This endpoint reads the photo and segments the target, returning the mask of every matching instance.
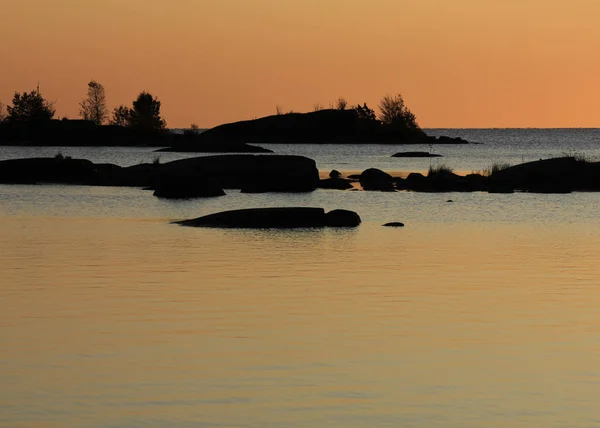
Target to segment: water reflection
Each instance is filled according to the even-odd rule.
[[[598,392],[597,360],[600,349],[597,339],[598,230],[581,223],[564,224],[510,223],[414,223],[400,231],[379,227],[380,221],[367,222],[356,230],[261,231],[182,228],[149,218],[46,218],[38,216],[5,215],[0,223],[0,340],[3,345],[0,374],[0,422],[6,426],[254,426],[412,426],[416,427],[549,426],[588,426],[596,424]]]

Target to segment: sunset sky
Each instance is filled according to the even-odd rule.
[[[139,92],[146,89],[162,101],[162,112],[170,127],[187,127],[192,121],[203,127],[274,114],[276,104],[285,110],[310,111],[317,102],[326,107],[342,95],[352,104],[366,102],[374,108],[385,93],[401,93],[422,127],[600,127],[600,0],[150,0],[3,0],[0,16],[0,101],[9,104],[15,91],[33,90],[39,81],[43,95],[56,103],[58,116],[78,117],[78,103],[85,94],[88,80],[94,79],[105,85],[110,109],[119,104],[130,104]]]

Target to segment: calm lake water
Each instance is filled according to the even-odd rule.
[[[49,185],[0,187],[0,426],[5,427],[441,427],[600,427],[600,262],[600,193],[576,193],[563,195],[462,193],[443,194],[318,191],[308,194],[244,194],[229,190],[226,197],[175,202],[159,200],[141,189]],[[444,162],[458,170],[483,169],[495,161],[517,162],[575,152],[591,157],[600,155],[599,130],[445,130],[484,144],[475,146],[440,146],[433,149],[445,155]],[[355,230],[240,231],[184,228],[168,222],[228,209],[266,206],[314,206],[353,209],[365,222]],[[277,152],[304,154],[317,160],[320,169],[360,170],[372,166],[390,170],[427,170],[429,159],[410,164],[387,156],[395,151],[418,149],[383,146],[273,146]],[[0,148],[0,159],[56,153],[124,164],[152,160],[150,148]],[[403,221],[407,227],[397,230],[380,227],[387,221]],[[165,161],[181,155],[160,154]]]

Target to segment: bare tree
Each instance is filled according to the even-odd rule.
[[[384,124],[391,125],[396,125],[412,129],[418,129],[419,127],[416,121],[416,117],[405,105],[403,98],[401,94],[393,95],[394,96],[388,94],[382,98],[379,104],[380,113],[379,118]]]
[[[347,100],[343,97],[339,97],[336,103],[336,109],[341,110],[345,110],[348,104]]]
[[[284,114],[283,111],[282,107],[280,105],[276,105],[276,115],[280,115]]]
[[[103,85],[93,80],[88,83],[87,97],[80,102],[80,116],[85,120],[93,121],[96,125],[102,125],[108,117],[108,111],[106,105],[106,100],[105,91]]]
[[[319,103],[315,103],[314,105],[313,103],[313,111],[315,112],[323,110],[323,106]]]

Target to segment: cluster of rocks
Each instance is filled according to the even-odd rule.
[[[573,191],[600,191],[600,162],[585,162],[572,157],[557,158],[525,163],[493,172],[490,176],[478,174],[458,175],[447,169],[432,170],[429,174],[411,173],[405,178],[395,177],[376,168],[370,168],[357,175],[345,178],[337,171],[332,171],[329,178],[321,180],[314,160],[300,156],[268,155],[218,155],[179,160],[163,164],[157,163],[123,167],[112,164],[94,164],[88,160],[65,157],[20,159],[0,161],[0,184],[26,184],[49,183],[113,186],[132,186],[154,190],[154,196],[166,198],[212,197],[225,195],[224,189],[239,189],[246,193],[269,192],[309,192],[319,188],[348,190],[359,186],[365,191],[389,191],[406,190],[428,192],[459,192],[486,191],[492,193],[510,193],[517,191],[552,193],[567,193]],[[258,208],[221,213],[180,222],[185,226],[259,228],[272,227],[285,228],[308,227],[354,227],[360,224],[360,217],[352,211],[336,210],[327,213],[321,208]],[[403,223],[395,222],[385,226],[402,227]]]
[[[572,157],[563,157],[525,163],[496,171],[490,175],[475,174],[459,175],[445,169],[433,171],[426,175],[419,173],[410,173],[406,178],[394,177],[384,171],[374,168],[370,168],[357,175],[351,175],[347,178],[342,178],[338,176],[320,181],[319,187],[324,188],[346,189],[354,187],[352,183],[359,183],[363,190],[372,191],[387,191],[406,190],[424,192],[464,192],[483,191],[491,193],[512,193],[516,191],[539,193],[568,193],[574,191],[600,191],[600,162],[589,162],[581,161]]]

